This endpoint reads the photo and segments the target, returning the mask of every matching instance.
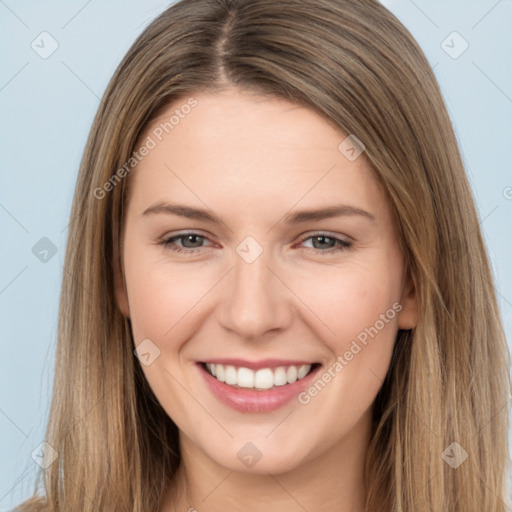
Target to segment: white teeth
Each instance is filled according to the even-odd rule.
[[[239,368],[237,373],[238,385],[241,387],[249,388],[253,388],[254,386],[255,374],[253,370],[246,368],[243,367]],[[221,364],[217,366],[222,366]]]
[[[308,365],[302,365],[299,369],[297,379],[299,380],[306,376],[310,368],[310,366]]]
[[[246,388],[264,390],[293,383],[305,377],[310,371],[312,365],[308,364],[302,365],[300,367],[294,366],[271,368],[263,368],[256,371],[243,367],[235,367],[231,365],[213,364],[207,363],[206,365],[209,372],[218,380],[232,386]]]
[[[286,369],[283,367],[278,367],[274,372],[274,385],[277,386],[281,386],[287,384],[286,373]]]
[[[220,382],[224,382],[225,380],[225,373],[224,366],[220,365],[216,365],[216,377]]]
[[[226,384],[233,385],[237,384],[237,371],[235,367],[230,365],[225,367],[225,380]]]
[[[256,370],[254,382],[254,387],[261,389],[269,389],[273,387],[274,383],[274,376],[272,370],[268,368],[264,369]]]
[[[294,366],[290,366],[288,369],[286,374],[287,380],[288,383],[291,384],[295,382],[296,382],[298,372],[296,367]]]

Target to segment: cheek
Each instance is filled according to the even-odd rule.
[[[205,296],[215,283],[215,275],[209,280],[206,270],[185,270],[176,264],[167,264],[162,256],[156,256],[154,249],[145,253],[141,250],[128,253],[125,262],[125,268],[130,310],[132,332],[136,346],[148,339],[157,346],[158,356],[146,366],[141,358],[143,372],[149,385],[160,403],[167,413],[180,428],[184,428],[193,421],[200,426],[204,423],[207,430],[208,419],[204,417],[204,412],[188,394],[183,392],[183,387],[190,389],[193,383],[188,366],[182,364],[186,358],[184,347],[201,325],[204,306],[207,300]]]
[[[127,247],[127,254],[125,266],[132,328],[136,343],[145,338],[158,340],[159,346],[166,340],[181,338],[175,334],[187,324],[188,316],[194,310],[199,307],[199,302],[213,286],[215,282],[214,278],[209,279],[209,272],[199,266],[195,269],[185,268],[177,264],[170,264],[165,261],[165,256],[159,255],[155,256],[154,248],[146,253],[139,251],[128,253],[131,248]],[[161,349],[170,348],[161,346]]]
[[[304,275],[296,281],[303,298],[307,296],[307,304],[323,322],[316,321],[316,326],[322,324],[327,327],[317,327],[317,333],[323,332],[322,339],[330,355],[317,379],[301,398],[301,403],[310,405],[312,416],[323,414],[329,409],[334,417],[343,409],[345,421],[350,422],[349,418],[358,418],[369,408],[382,384],[389,367],[398,329],[398,314],[401,309],[400,298],[402,269],[400,254],[390,251],[372,255],[369,259],[342,267],[332,268],[322,276],[317,271],[315,277]],[[339,420],[333,420],[337,425]]]
[[[374,260],[327,269],[312,269],[310,273],[303,272],[294,282],[294,290],[303,300],[314,315],[318,333],[323,333],[322,337],[336,355],[345,352],[353,340],[358,339],[364,343],[370,330],[375,337],[375,328],[380,338],[393,339],[397,329],[397,310],[401,309],[400,304],[401,268],[398,261],[393,266],[385,254]]]
[[[397,332],[397,317],[401,307],[398,301],[393,302],[388,287],[361,289],[332,303],[330,323],[337,335],[322,338],[328,348],[331,356],[319,373],[315,381],[298,398],[312,418],[328,417],[328,426],[324,443],[334,442],[341,432],[348,432],[367,411],[371,407],[389,369]]]

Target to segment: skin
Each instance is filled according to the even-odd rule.
[[[121,312],[130,318],[136,345],[149,338],[160,350],[160,356],[142,370],[162,407],[179,427],[182,462],[162,504],[161,512],[194,510],[227,512],[236,510],[297,511],[362,511],[365,497],[364,460],[370,436],[371,406],[387,372],[398,329],[411,329],[416,325],[418,313],[414,289],[404,275],[404,263],[389,205],[363,153],[352,162],[337,149],[347,134],[312,110],[285,101],[231,89],[194,95],[199,103],[139,164],[130,177],[130,192],[122,236],[122,268],[116,271],[116,295]],[[205,359],[237,357],[253,361],[268,358],[292,358],[320,362],[324,371],[346,352],[357,335],[373,324],[397,302],[402,309],[306,406],[294,400],[274,412],[241,413],[223,404],[209,391],[196,363]],[[375,218],[350,214],[288,226],[282,218],[289,213],[341,204],[363,209]],[[218,225],[163,213],[142,215],[148,207],[162,201],[206,209],[223,219]],[[264,249],[255,262],[247,263],[235,249],[249,235]],[[249,440],[262,454],[260,461],[248,469],[236,455]],[[176,239],[174,245],[192,253],[175,253],[161,242],[191,229],[206,239]],[[309,238],[319,231],[353,244],[347,249],[326,253],[338,243]],[[142,140],[188,98],[180,98],[144,132]]]

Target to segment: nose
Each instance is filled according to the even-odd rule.
[[[286,281],[274,267],[265,250],[256,260],[249,263],[236,253],[234,260],[234,267],[227,277],[227,282],[223,289],[222,302],[218,309],[219,321],[225,329],[244,339],[251,340],[259,339],[269,331],[281,331],[291,324],[293,316],[291,299],[293,295],[286,285]]]

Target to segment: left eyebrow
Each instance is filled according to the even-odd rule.
[[[287,214],[284,218],[284,222],[288,224],[296,224],[336,217],[345,216],[361,216],[371,221],[375,222],[375,217],[367,211],[357,207],[346,205],[334,205],[325,208],[317,209],[304,210]],[[173,215],[201,221],[209,222],[215,224],[219,224],[223,222],[215,215],[206,210],[192,207],[184,205],[159,202],[147,208],[142,214],[143,216],[159,214]]]
[[[288,224],[295,224],[317,220],[321,220],[334,217],[345,216],[352,216],[357,215],[362,216],[374,222],[375,222],[375,217],[367,211],[360,208],[346,205],[334,205],[325,208],[319,209],[304,210],[289,214],[284,217],[284,222]]]

